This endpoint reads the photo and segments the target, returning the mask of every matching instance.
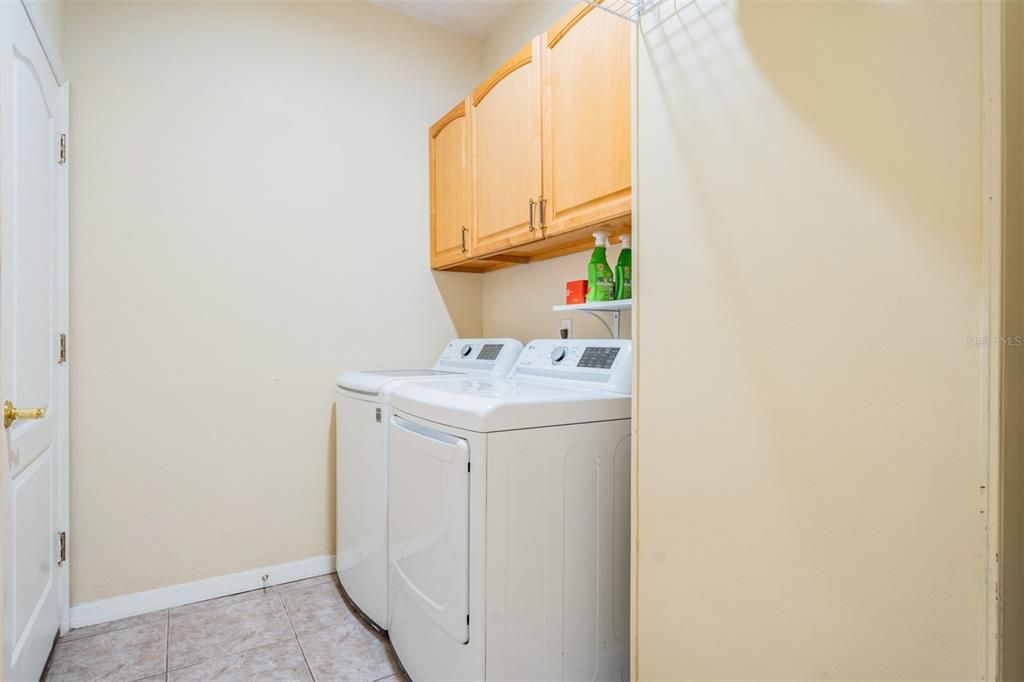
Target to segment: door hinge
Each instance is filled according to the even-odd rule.
[[[65,333],[61,333],[59,336],[59,351],[58,364],[64,364],[67,360],[67,337]]]
[[[61,133],[59,137],[59,155],[58,164],[65,164],[67,160],[67,141],[65,133]]]
[[[58,536],[58,542],[59,546],[58,559],[57,565],[60,566],[65,562],[66,558],[66,534],[63,530],[57,534]]]
[[[381,408],[376,408],[375,413],[375,419],[377,423],[381,423],[382,421],[382,412]]]

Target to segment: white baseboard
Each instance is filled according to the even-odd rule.
[[[70,608],[70,627],[76,628],[110,621],[233,594],[259,588],[265,585],[275,585],[335,572],[335,557],[331,555],[315,557],[237,573],[79,604]],[[262,576],[268,576],[267,584],[263,582]]]

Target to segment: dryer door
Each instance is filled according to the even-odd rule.
[[[389,536],[392,580],[426,616],[459,642],[468,642],[469,542],[469,473],[470,449],[467,440],[410,421],[396,415],[390,421],[390,461]]]

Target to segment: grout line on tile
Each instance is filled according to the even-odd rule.
[[[98,636],[130,629],[147,625],[145,622],[132,625],[128,625],[100,631],[95,633],[69,639],[65,639],[66,636],[58,639],[57,643],[69,644],[74,642],[86,640]],[[84,627],[96,627],[104,623],[97,623],[99,624]],[[169,614],[169,609],[161,609],[160,611],[167,611]],[[69,634],[73,631],[70,629]],[[139,614],[142,615],[149,615],[147,614]],[[155,613],[155,611],[148,613]]]
[[[327,582],[321,582],[299,587],[291,587],[287,590],[281,590],[279,585],[277,588],[279,594],[283,597],[284,594],[295,594],[307,592],[321,588],[325,585],[334,585],[335,589],[338,586],[333,583]],[[287,585],[293,585],[296,583],[291,583]]]
[[[188,668],[235,656],[239,656],[254,650],[287,642],[287,638],[284,638],[255,646],[245,649],[191,663],[168,670],[165,674],[169,675],[169,672],[176,672]]]
[[[162,673],[155,673],[155,674],[144,676],[146,677],[136,678],[130,682],[142,682],[158,675]],[[163,674],[165,681],[166,679],[166,671]]]
[[[228,599],[230,597],[236,597],[247,594],[254,594],[258,592],[265,592],[268,588],[257,588],[252,590],[248,590],[231,594],[181,605],[167,609],[170,618],[171,613],[191,606]],[[214,611],[236,605],[241,602],[235,602],[216,606],[210,606],[196,611]]]
[[[294,637],[302,655],[311,679],[316,682],[316,677],[310,665],[300,638],[291,619],[290,613],[281,593],[281,592],[276,586],[274,590],[284,610]]]
[[[230,656],[242,654],[262,647],[287,641],[287,638],[264,643],[245,649],[187,664],[171,669],[169,663],[169,646],[168,646],[167,661],[165,674],[169,675],[169,672],[176,671],[211,661],[229,657]],[[272,591],[277,594],[275,587],[266,587],[237,593],[228,596],[236,596],[244,594],[257,593],[266,593]],[[236,604],[230,604],[223,606],[219,606],[207,609],[206,612],[216,611],[222,608],[235,605]],[[287,610],[284,608],[283,601],[278,593],[278,600],[287,617]],[[168,609],[168,643],[169,645],[169,627],[170,617],[172,609]],[[289,623],[294,636],[294,631],[289,618]],[[205,600],[209,602],[215,600]]]

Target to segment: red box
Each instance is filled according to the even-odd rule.
[[[588,280],[567,281],[566,288],[566,305],[585,303],[586,297],[588,290]]]

